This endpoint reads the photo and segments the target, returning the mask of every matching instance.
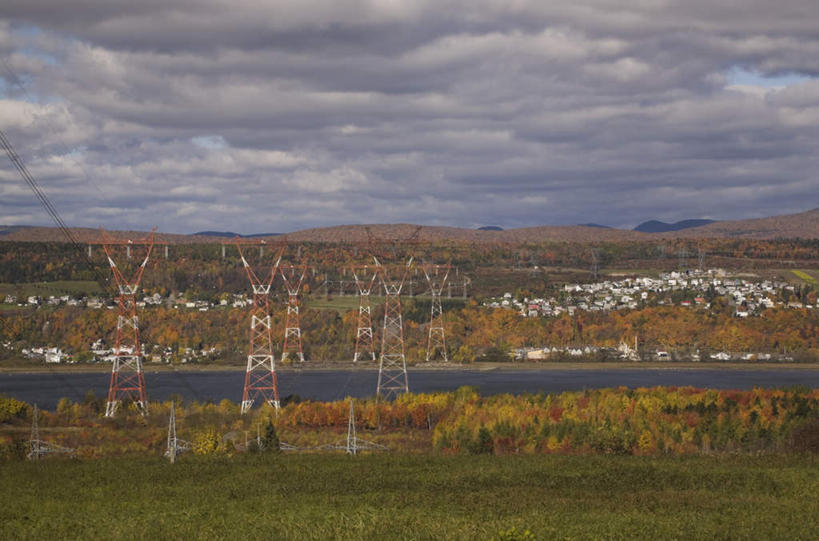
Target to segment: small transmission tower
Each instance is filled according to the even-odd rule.
[[[436,353],[440,351],[443,358],[444,362],[448,362],[448,358],[445,340],[445,336],[442,316],[443,314],[441,299],[442,292],[447,282],[451,268],[450,264],[445,265],[423,265],[422,269],[430,288],[431,298],[431,314],[426,355],[426,361],[428,362],[435,357]]]
[[[171,464],[175,463],[178,452],[176,429],[174,402],[172,400],[171,405],[169,419],[169,426],[167,448],[165,455],[168,457]]]
[[[169,460],[171,464],[175,463],[176,457],[180,452],[191,450],[191,444],[186,441],[178,439],[176,433],[175,408],[175,403],[171,401],[171,405],[169,419],[169,426],[167,448],[165,455]]]
[[[333,444],[319,447],[321,449],[336,449],[345,450],[347,454],[355,456],[360,451],[387,451],[387,447],[364,439],[358,438],[356,433],[354,409],[354,401],[350,398],[350,407],[348,425],[348,431],[346,441],[343,440]]]
[[[356,343],[353,361],[355,363],[364,355],[369,356],[373,362],[376,360],[376,356],[374,344],[374,336],[372,322],[370,295],[377,279],[377,266],[362,265],[352,267],[352,273],[359,295],[359,309],[357,322]]]
[[[592,263],[590,268],[592,280],[596,282],[598,278],[599,270],[599,256],[597,248],[591,248],[590,251]]]
[[[250,321],[249,346],[241,412],[246,413],[250,410],[257,398],[279,408],[279,397],[273,350],[269,294],[279,266],[284,245],[282,245],[268,273],[265,265],[265,273],[260,275],[256,273],[245,257],[242,248],[242,244],[258,244],[262,255],[264,241],[243,241],[237,236],[235,241],[242,262],[253,290],[253,299]]]
[[[105,416],[113,417],[122,399],[131,399],[137,406],[143,415],[147,415],[148,409],[142,361],[142,349],[139,333],[139,321],[137,313],[136,297],[142,277],[155,244],[155,228],[148,237],[140,241],[122,240],[115,240],[108,237],[102,228],[101,239],[97,244],[101,244],[104,250],[118,288],[118,315],[114,351],[114,356]],[[139,246],[145,247],[146,253],[142,262],[130,276],[125,275],[114,260],[114,246],[126,246],[127,259],[131,257],[131,248]]]
[[[704,268],[706,253],[702,248],[698,248],[698,269],[701,273],[702,272]]]
[[[298,358],[300,362],[304,362],[305,358],[303,353],[299,311],[299,294],[302,284],[307,272],[307,264],[295,265],[289,264],[278,267],[280,271],[288,297],[286,314],[285,333],[281,358],[282,363],[292,354]]]
[[[38,420],[39,412],[36,403],[33,410],[32,429],[29,444],[29,452],[26,457],[30,460],[38,460],[48,454],[67,454],[71,456],[75,456],[75,449],[64,447],[41,440],[39,432]]]
[[[358,451],[358,447],[355,427],[354,404],[352,398],[350,401],[350,406],[348,426],[347,443],[346,452],[352,455],[356,455]]]
[[[678,252],[678,256],[679,270],[684,271],[688,266],[688,261],[689,253],[687,247],[681,247]]]

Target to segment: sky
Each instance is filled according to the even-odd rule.
[[[464,227],[566,225],[590,222],[630,228],[645,220],[740,219],[799,212],[819,206],[819,3],[814,0],[571,0],[303,0],[286,2],[242,0],[4,0],[0,5],[0,126],[68,225],[187,233],[204,230],[263,233],[354,223],[410,223]],[[48,216],[5,157],[0,162],[0,225],[49,225]]]

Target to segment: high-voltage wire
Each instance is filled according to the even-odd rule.
[[[66,238],[80,253],[90,269],[94,274],[104,292],[110,286],[83,249],[58,212],[47,196],[38,185],[34,178],[30,173],[24,163],[11,144],[4,132],[0,129],[0,141],[10,160],[26,183],[33,192],[41,204],[46,210],[51,218]]]

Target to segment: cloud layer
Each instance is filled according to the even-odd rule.
[[[817,206],[819,127],[819,4],[813,1],[663,1],[582,0],[566,2],[348,0],[287,2],[161,0],[59,2],[55,0],[5,0],[0,10],[0,124],[69,225],[191,232],[208,228],[264,233],[346,223],[406,222],[473,227],[492,223],[507,227],[595,222],[628,227],[651,217],[671,221],[694,217],[733,219],[801,211]],[[43,224],[47,217],[5,160],[0,169],[0,224]]]

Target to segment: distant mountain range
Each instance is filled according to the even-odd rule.
[[[658,233],[669,232],[704,226],[715,222],[715,220],[701,219],[690,219],[681,221],[673,223],[667,223],[656,220],[652,220],[644,222],[634,228],[635,231],[650,233]]]
[[[501,231],[505,230],[501,227],[499,226],[495,226],[489,225],[491,226],[484,226],[477,228],[480,231]]]
[[[195,236],[206,236],[210,237],[231,238],[239,237],[242,238],[248,238],[265,237],[278,236],[282,233],[264,233],[250,234],[244,235],[231,232],[209,231],[203,231],[192,234]]]
[[[800,238],[819,239],[819,208],[801,213],[764,218],[732,221],[688,220],[670,225],[655,221],[643,223],[635,230],[620,229],[591,224],[572,226],[543,226],[503,230],[496,226],[486,226],[492,229],[472,229],[424,225],[419,234],[420,241],[480,243],[577,242],[653,241],[662,238],[740,238],[755,239]],[[417,224],[373,224],[369,225],[344,225],[303,230],[287,233],[288,242],[367,242],[370,233],[381,240],[400,240],[409,238],[417,231]],[[59,229],[52,227],[0,226],[0,240],[17,241],[65,242],[65,239]],[[236,237],[232,232],[204,231],[193,235],[159,234],[163,241],[176,244],[195,243],[213,243],[225,238]],[[100,239],[100,230],[88,228],[71,228],[78,242],[94,242]],[[111,237],[136,239],[146,236],[146,232],[122,231],[110,231]],[[260,238],[277,236],[277,234],[245,235]]]
[[[604,225],[593,223],[586,223],[582,224],[578,224],[579,226],[586,227],[598,228],[607,229],[613,229],[612,227]]]

